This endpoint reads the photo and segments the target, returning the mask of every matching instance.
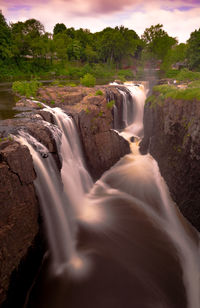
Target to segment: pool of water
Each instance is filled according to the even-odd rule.
[[[13,110],[13,106],[14,108],[16,104],[16,99],[14,94],[12,92],[11,87],[11,83],[0,83],[0,120],[2,120],[12,118],[18,113],[20,113],[16,110]]]

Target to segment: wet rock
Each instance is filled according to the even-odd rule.
[[[144,138],[141,144],[141,149],[142,153],[150,152],[157,161],[159,165],[161,173],[167,183],[172,196],[182,212],[199,231],[200,229],[200,144],[200,126],[199,122],[200,114],[200,105],[199,101],[174,100],[174,99],[169,98],[161,103],[151,100],[145,105],[144,120]]]

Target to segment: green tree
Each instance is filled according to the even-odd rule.
[[[93,50],[92,46],[91,46],[88,44],[85,49],[84,52],[85,52],[85,56],[86,60],[90,63],[95,62],[98,60],[98,56],[97,52]]]
[[[168,70],[172,67],[172,65],[177,63],[178,62],[182,62],[182,63],[186,61],[187,44],[182,43],[178,45],[173,47],[173,48],[169,50],[165,57],[163,62],[161,66],[161,69],[166,72]]]
[[[147,28],[142,36],[142,38],[145,44],[144,54],[144,58],[150,60],[163,60],[168,52],[177,42],[176,38],[170,37],[167,33],[167,32],[162,29],[163,25],[159,24],[156,25],[149,28]]]
[[[200,69],[200,27],[199,30],[195,30],[195,31],[191,33],[189,40],[187,42],[188,44],[187,55],[189,67],[191,69]]]
[[[80,42],[76,39],[72,39],[74,40],[71,40],[67,48],[67,52],[70,60],[79,60],[81,56],[81,51],[82,47]]]
[[[53,35],[55,35],[59,33],[61,33],[67,29],[65,25],[62,23],[57,23],[54,27],[53,31]]]
[[[12,56],[11,47],[11,32],[9,27],[6,22],[6,21],[1,11],[0,12],[0,59],[4,60],[5,59],[9,58]]]
[[[53,43],[54,49],[57,56],[57,57],[63,61],[67,59],[68,57],[67,53],[68,47],[68,45],[71,40],[67,35],[66,32],[61,32],[55,35],[54,34]]]

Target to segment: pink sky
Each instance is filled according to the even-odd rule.
[[[158,23],[162,23],[165,29],[170,35],[178,38],[179,42],[185,42],[189,37],[191,32],[200,28],[200,0],[187,0],[187,2],[182,0],[148,0],[144,1],[140,0],[36,0],[32,1],[28,0],[0,0],[0,7],[8,22],[24,21],[30,18],[35,18],[39,20],[44,24],[46,31],[52,32],[55,24],[62,21],[67,27],[84,28],[88,28],[92,32],[99,31],[108,26],[113,27],[123,25],[134,30],[140,35],[144,32],[145,28]]]

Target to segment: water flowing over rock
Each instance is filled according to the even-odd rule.
[[[60,146],[61,140],[55,136],[58,132],[55,125],[58,124],[52,112],[41,110],[41,104],[37,101],[23,100],[23,107],[34,110],[30,113],[25,113],[19,118],[9,120],[1,121],[0,130],[0,136],[7,141],[0,142],[0,163],[1,177],[0,190],[1,194],[0,225],[0,239],[2,250],[0,257],[0,270],[1,274],[0,293],[0,303],[4,301],[10,281],[11,274],[17,269],[22,259],[26,257],[27,253],[38,233],[39,227],[38,220],[39,214],[38,201],[33,184],[36,177],[33,165],[33,162],[27,147],[15,142],[12,136],[18,134],[18,131],[22,130],[34,137],[38,143],[41,143],[40,155],[41,159],[47,159],[52,156],[58,168],[61,169],[63,163],[58,152]],[[86,106],[78,101],[87,95],[79,93],[71,96],[69,90],[64,102],[70,107],[75,104],[75,108],[71,114],[77,124],[79,135],[82,139],[86,155],[88,159],[87,163],[92,171],[94,178],[99,177],[105,170],[110,168],[120,157],[129,152],[129,148],[128,143],[115,132],[111,130],[113,121],[112,112],[106,108],[106,100],[98,97],[88,97],[88,104],[95,109],[88,118],[83,116],[87,114],[85,111]],[[101,116],[102,100],[106,114],[101,121]],[[95,130],[92,126],[94,122],[90,123],[93,119],[95,122]],[[72,92],[77,91],[73,87]],[[43,146],[47,149],[44,151]],[[100,122],[98,119],[99,114]],[[87,186],[85,181],[84,185]]]
[[[143,133],[142,121],[143,115],[141,111],[145,100],[145,95],[142,87],[138,90],[133,84],[132,94],[138,97],[132,124],[127,126],[124,131],[118,131],[129,141],[134,136],[134,142],[130,143],[132,152],[124,157],[120,161],[107,171],[103,175],[93,186],[89,193],[81,196],[81,211],[75,211],[74,223],[79,231],[72,239],[77,254],[73,257],[66,255],[67,266],[47,277],[45,272],[49,273],[50,269],[48,263],[35,284],[27,303],[28,308],[48,306],[50,308],[76,307],[119,308],[123,307],[130,308],[134,306],[145,308],[153,307],[176,308],[198,308],[200,303],[199,290],[199,273],[200,269],[199,252],[199,234],[181,215],[171,198],[167,187],[159,171],[158,165],[150,154],[142,156],[138,148],[138,142]],[[126,94],[124,103],[129,103]],[[42,289],[39,293],[37,283]],[[79,185],[77,185],[77,194],[79,194]]]
[[[30,115],[29,120],[24,120],[22,126],[18,125],[18,121],[8,129],[18,137],[11,141],[16,147],[22,147],[34,160],[30,162],[29,173],[34,168],[33,177],[37,174],[36,179],[32,178],[40,204],[45,226],[49,252],[44,259],[42,266],[27,295],[25,303],[25,308],[57,308],[72,307],[120,308],[124,306],[128,308],[135,306],[145,308],[153,307],[174,308],[199,308],[200,302],[199,289],[200,285],[199,234],[182,216],[171,198],[166,184],[160,174],[158,164],[150,154],[140,155],[138,143],[143,136],[143,110],[145,99],[145,90],[143,86],[131,84],[104,87],[102,95],[96,95],[96,90],[79,88],[65,95],[66,100],[61,99],[55,102],[56,108],[45,107],[38,116]],[[12,168],[15,175],[22,166],[10,159],[9,139],[14,137],[10,136],[8,140],[8,151],[4,153],[6,146],[2,142],[2,164]],[[87,169],[87,164],[94,179],[102,175],[94,185]],[[82,97],[82,101],[73,103],[76,96]],[[51,97],[59,97],[59,91],[51,93]],[[122,108],[116,105],[116,100],[121,100]],[[30,184],[26,174],[22,180]],[[40,128],[36,125],[42,125],[40,135]],[[117,160],[115,165],[110,167]]]

